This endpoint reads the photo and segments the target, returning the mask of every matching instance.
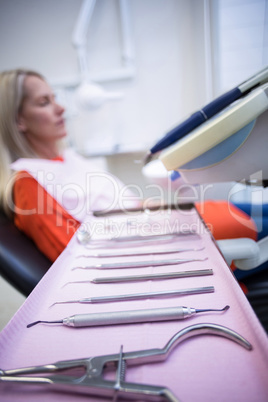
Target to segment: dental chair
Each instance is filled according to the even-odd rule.
[[[263,190],[268,184],[268,66],[255,75],[225,94],[216,99],[173,129],[152,147],[146,158],[145,168],[156,161],[161,163],[169,173],[169,177],[172,182],[172,188],[183,183],[194,185],[213,183],[236,182],[240,184],[233,186],[228,195],[228,200],[251,216],[251,211],[255,211],[254,217],[258,230],[258,241],[254,243],[253,239],[238,239],[217,241],[219,246],[229,266],[233,262],[236,268],[234,273],[239,281],[243,281],[247,288],[247,297],[268,333],[268,203],[263,201]],[[237,196],[241,190],[241,184],[250,185],[252,202],[244,202]],[[256,203],[256,194],[260,195]]]
[[[28,296],[51,265],[51,262],[39,251],[31,240],[16,228],[14,224],[10,221],[2,211],[0,211],[0,275],[16,289],[25,296]]]

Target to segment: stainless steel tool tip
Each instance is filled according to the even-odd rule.
[[[36,325],[40,323],[55,324],[62,324],[63,322],[63,320],[53,321],[45,321],[39,320],[37,321],[36,321],[27,325],[27,328],[29,328]]]

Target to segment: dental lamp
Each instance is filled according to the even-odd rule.
[[[102,106],[104,102],[111,100],[119,100],[123,98],[123,94],[119,92],[108,92],[104,90],[101,86],[95,83],[85,80],[84,79],[76,90],[74,95],[76,104],[82,109],[94,109]]]
[[[101,86],[90,80],[86,47],[87,43],[87,31],[93,12],[95,6],[96,0],[84,0],[81,7],[73,33],[72,42],[77,52],[81,78],[81,83],[75,91],[74,96],[75,101],[78,106],[83,109],[92,109],[100,107],[105,102],[109,100],[115,100],[122,99],[123,94],[119,92],[106,92]]]

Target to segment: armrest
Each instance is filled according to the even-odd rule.
[[[0,273],[9,283],[27,297],[48,269],[52,263],[41,253],[30,239],[16,228],[12,221],[7,218],[4,213],[0,211]]]

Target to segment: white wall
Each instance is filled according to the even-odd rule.
[[[44,1],[40,0],[0,0],[0,47],[1,51],[0,66],[1,70],[6,69],[19,67],[21,66],[36,69],[51,79],[74,73],[77,69],[76,56],[70,40],[70,36],[81,2],[80,0],[48,0]]]
[[[217,65],[218,69],[217,82],[219,87],[219,91],[223,92],[238,84],[252,75],[262,67],[268,65],[268,0],[219,0],[218,3],[218,44]]]
[[[70,123],[70,134],[77,148],[90,153],[100,151],[104,141],[111,146],[118,144],[125,147],[131,145],[136,148],[145,149],[177,123],[194,108],[205,103],[203,80],[197,80],[198,74],[195,69],[197,65],[202,69],[203,60],[200,54],[200,44],[202,49],[202,8],[203,0],[137,0],[129,2],[135,52],[136,76],[132,79],[103,84],[109,90],[117,89],[124,93],[124,100],[112,103],[108,103],[101,109],[81,114]],[[71,43],[71,36],[82,0],[0,0],[0,47],[1,51],[0,70],[20,66],[30,67],[42,72],[52,84],[79,77],[77,58]],[[117,0],[97,0],[88,34],[88,57],[90,69],[93,76],[97,72],[113,69],[121,65],[119,22]]]
[[[127,182],[135,180],[145,185],[141,172],[141,165],[134,161],[143,157],[145,151],[153,145],[155,141],[183,119],[217,95],[246,78],[242,74],[253,73],[267,63],[267,0],[129,0],[131,24],[135,49],[135,60],[136,74],[134,78],[112,82],[102,83],[105,89],[122,91],[125,97],[121,101],[106,103],[102,108],[77,115],[68,120],[68,125],[71,143],[84,154],[106,154],[107,167]],[[79,81],[79,72],[76,53],[71,43],[71,38],[82,0],[0,0],[0,70],[21,67],[36,69],[45,75],[50,83],[54,85],[64,82]],[[88,34],[88,59],[91,75],[116,68],[122,66],[118,10],[118,0],[97,0]],[[252,61],[259,43],[261,32],[264,36],[261,48],[265,55],[262,59],[256,58]],[[244,26],[244,32],[251,26],[250,35],[241,34],[238,41],[237,36],[239,24]],[[238,58],[248,69],[243,71],[239,70]],[[254,29],[254,25],[263,26],[263,31]],[[254,47],[248,45],[253,42],[258,44]],[[242,49],[238,54],[237,48]]]

